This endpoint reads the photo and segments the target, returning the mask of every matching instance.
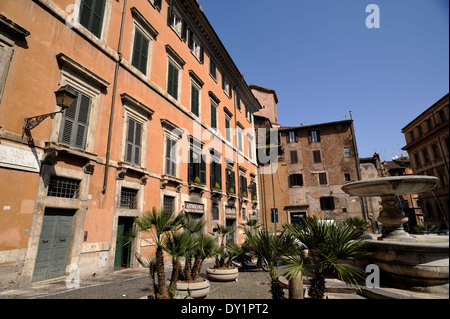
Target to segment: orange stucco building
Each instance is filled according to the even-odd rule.
[[[81,277],[110,272],[126,267],[139,267],[134,254],[147,255],[155,248],[152,243],[139,236],[128,245],[122,246],[121,234],[133,228],[133,218],[154,207],[172,209],[177,213],[183,211],[207,222],[205,231],[213,232],[216,224],[237,225],[250,219],[259,219],[258,195],[256,191],[257,176],[256,149],[252,114],[261,108],[197,2],[193,0],[170,1],[166,0],[2,0],[0,7],[0,288],[20,286],[65,275],[66,265],[77,266]],[[61,87],[76,94],[70,107],[43,120],[34,127],[24,128],[24,119],[59,111],[54,92]],[[241,243],[243,234],[239,229],[231,240]]]

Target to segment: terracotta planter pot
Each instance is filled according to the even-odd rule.
[[[190,282],[178,281],[177,284],[178,296],[182,298],[187,297],[188,297],[196,299],[201,299],[205,298],[208,294],[210,290],[210,284],[209,280],[203,279],[199,279],[199,281],[195,282]]]
[[[231,281],[235,280],[238,276],[238,268],[221,269],[215,268],[207,268],[206,270],[207,278],[212,281],[220,281],[222,282]]]

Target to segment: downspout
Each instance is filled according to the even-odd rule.
[[[114,114],[115,102],[117,87],[117,83],[119,67],[122,59],[122,54],[121,50],[124,24],[126,9],[127,0],[124,0],[122,16],[120,32],[119,38],[118,49],[117,54],[118,52],[118,59],[116,62],[114,78],[111,106],[111,111],[110,115],[108,136],[106,156],[106,160],[103,185],[102,193],[105,194],[107,188],[109,165],[111,145],[111,141],[113,122]]]

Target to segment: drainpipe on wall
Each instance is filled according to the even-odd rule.
[[[108,136],[106,158],[106,162],[104,175],[104,179],[102,193],[105,194],[107,187],[108,176],[110,155],[111,143],[111,139],[113,123],[115,103],[116,94],[117,86],[117,81],[119,68],[122,57],[121,48],[122,44],[123,32],[124,24],[126,9],[127,0],[124,0],[122,16],[120,32],[118,47],[118,51],[117,52],[119,57],[116,62],[113,87],[112,95],[111,108]]]

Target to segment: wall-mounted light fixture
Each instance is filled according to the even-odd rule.
[[[27,118],[24,119],[23,133],[29,133],[29,131],[38,125],[44,120],[48,117],[54,118],[57,113],[62,113],[66,108],[70,107],[74,100],[76,99],[77,95],[75,91],[66,86],[61,86],[58,90],[54,92],[56,97],[56,104],[62,109],[59,111],[45,114]]]

